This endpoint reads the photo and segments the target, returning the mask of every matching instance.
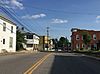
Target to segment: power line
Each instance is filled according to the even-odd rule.
[[[22,26],[28,31],[31,32],[28,28],[25,26],[26,24],[28,27],[30,26],[28,25],[24,21],[23,24],[18,24]],[[12,14],[14,14],[15,17],[17,18],[17,20],[19,20],[19,17],[15,14],[15,11],[12,9],[14,12],[11,12],[11,10],[8,8],[9,11],[10,11]],[[23,24],[25,24],[24,26]],[[22,20],[21,23],[22,23]]]
[[[12,14],[14,14],[17,18],[17,15],[16,14],[12,12]],[[14,11],[14,10],[13,9],[13,11]],[[21,25],[21,24],[20,23],[20,25]],[[22,26],[23,26],[23,25],[22,24]],[[25,26],[24,25],[24,27],[25,27]]]
[[[63,11],[62,10],[50,9],[44,8],[33,6],[26,4],[25,3],[26,6],[32,8],[42,10],[46,10],[52,12],[62,13],[67,14],[65,13],[69,14],[73,14],[84,15],[100,15],[98,12],[98,14],[96,13],[97,14],[89,12],[88,13],[76,12]]]
[[[15,14],[15,12],[12,8],[12,12],[9,8],[7,8],[9,12],[10,13],[14,15],[15,16],[14,20],[16,17],[16,19],[20,18]],[[30,32],[32,32],[28,30],[24,25],[20,24],[18,24],[22,26]],[[7,15],[8,13],[4,11]],[[12,16],[12,15],[11,14],[11,16]],[[19,22],[18,21],[18,23],[19,23]],[[28,25],[28,27],[29,27],[29,26]],[[32,26],[31,27],[32,29]],[[39,25],[39,27],[40,27],[40,26]]]
[[[24,21],[23,24],[22,23],[22,20],[20,23],[20,21],[15,13],[12,12],[8,9],[9,11],[7,12],[11,13],[9,12],[13,13],[11,14],[13,18],[14,17],[14,19],[18,24],[19,22],[19,25],[23,26],[27,31],[32,32],[24,25],[23,25],[24,23],[25,25]],[[16,15],[15,16],[15,18],[13,15],[12,14]]]
[[[16,18],[17,17],[16,14],[13,13],[13,12],[10,11],[9,9],[8,10],[3,7],[3,6],[0,5],[0,9],[2,9],[7,14],[10,15],[12,19],[14,19],[16,22],[19,23],[19,25],[23,26],[28,31],[31,32],[27,27],[26,27]],[[16,17],[13,16],[12,14],[14,14]],[[9,10],[9,11],[8,10]],[[12,13],[12,14],[11,13]]]
[[[11,13],[14,14],[14,16],[16,16],[17,18],[20,18],[15,14],[15,11],[12,8],[5,8],[8,9],[8,11],[10,11]],[[31,26],[31,28],[33,27],[31,25],[32,23],[31,21],[30,22],[29,21],[27,23],[30,23],[31,22],[30,26],[29,26],[26,24],[29,27]],[[7,4],[3,4],[1,3],[2,5],[7,5]],[[36,22],[39,25],[39,28],[40,26],[38,22]],[[26,12],[28,12],[27,9]],[[10,9],[11,9],[11,10]],[[11,11],[12,10],[12,11]],[[25,22],[26,22],[26,21]],[[25,24],[25,23],[24,24]],[[42,29],[43,29],[43,28]]]
[[[95,14],[95,13],[88,12],[88,13],[82,13],[82,12],[69,12],[69,11],[56,10],[56,9],[41,8],[41,7],[36,7],[36,6],[28,5],[28,4],[24,4],[25,6],[30,7],[30,8],[39,9],[39,10],[46,10],[51,12],[63,13],[66,14],[67,13],[67,14],[78,14],[78,15],[100,15],[99,13],[98,14],[97,13]],[[8,4],[2,4],[2,5],[8,5]],[[99,11],[99,10],[96,10],[96,11]],[[0,3],[1,4],[1,3]]]
[[[39,31],[41,26],[42,30],[43,30],[43,28],[36,20],[35,22],[38,26],[39,28],[38,27]],[[30,14],[29,10],[26,10],[27,13]],[[27,22],[32,23],[33,23],[31,20]],[[34,23],[34,25],[35,25],[35,24]]]

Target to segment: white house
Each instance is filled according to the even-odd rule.
[[[0,53],[5,52],[15,52],[16,50],[16,24],[14,23],[10,20],[5,17],[0,15]]]
[[[27,50],[38,50],[39,46],[39,36],[37,34],[33,33],[25,33],[25,38],[27,42],[26,43],[25,45],[24,43],[24,48]]]

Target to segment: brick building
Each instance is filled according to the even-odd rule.
[[[83,41],[83,37],[82,33],[84,32],[88,33],[91,37],[91,41],[90,42],[87,46],[88,46],[88,49],[93,49],[91,48],[96,49],[100,49],[100,31],[89,30],[85,30],[74,28],[72,28],[71,31],[72,33],[71,38],[72,48],[73,50],[77,49],[81,49],[85,47],[85,45]]]

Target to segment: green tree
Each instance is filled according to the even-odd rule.
[[[58,39],[52,39],[54,46],[55,44],[55,49],[59,48],[58,47]]]
[[[25,34],[20,32],[21,31],[17,30],[16,35],[16,49],[17,51],[23,49],[23,47],[22,43],[26,43],[25,36]]]
[[[58,45],[60,47],[67,46],[69,42],[69,40],[67,38],[63,37],[62,36],[59,40]]]
[[[52,39],[53,43],[53,44],[57,44],[58,43],[58,39]]]
[[[90,34],[87,32],[83,32],[82,34],[83,38],[83,42],[86,46],[86,49],[91,40],[92,39]]]

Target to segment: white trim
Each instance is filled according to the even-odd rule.
[[[80,40],[80,37],[77,33],[76,38],[76,40]]]

